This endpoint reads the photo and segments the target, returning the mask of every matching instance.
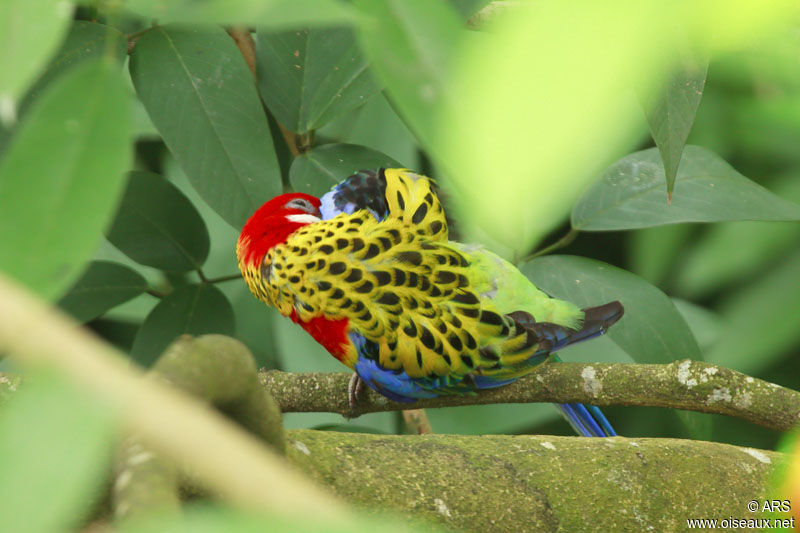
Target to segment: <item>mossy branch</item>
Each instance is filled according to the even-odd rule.
[[[137,435],[163,458],[176,464],[181,471],[194,473],[204,486],[236,506],[287,515],[314,512],[320,519],[351,521],[354,515],[338,501],[287,466],[283,457],[268,449],[263,444],[186,394],[141,375],[122,354],[87,331],[61,312],[51,307],[0,273],[0,352],[7,353],[18,363],[28,365],[48,365],[101,398],[114,411],[123,427]]]
[[[800,393],[723,367],[697,361],[685,360],[667,364],[595,364],[557,363],[543,365],[540,369],[510,385],[481,392],[472,396],[448,396],[416,402],[414,408],[429,408],[483,404],[551,402],[559,403],[580,402],[603,406],[608,405],[653,406],[682,409],[731,416],[778,431],[786,431],[800,422]],[[348,373],[313,373],[291,374],[278,371],[260,372],[260,380],[271,392],[283,412],[331,412],[350,417],[372,412],[408,409],[410,405],[393,402],[366,388],[360,400],[357,414],[350,410],[347,395]]]
[[[247,348],[237,340],[221,335],[206,335],[196,338],[185,334],[173,342],[155,364],[151,372],[153,378],[165,381],[211,404],[239,423],[279,454],[285,454],[285,443],[281,414],[267,390],[259,386],[256,375],[257,370],[254,358]],[[134,436],[123,441],[116,463],[115,481],[113,487],[115,518],[125,520],[153,512],[174,513],[180,509],[180,477],[174,463],[166,460]]]
[[[413,519],[428,519],[445,524],[457,531],[495,532],[548,531],[684,531],[690,518],[766,518],[760,513],[747,510],[749,500],[765,501],[770,478],[777,463],[785,458],[779,453],[709,442],[668,439],[587,438],[543,436],[472,436],[436,435],[384,436],[305,430],[288,431],[287,455],[294,464],[347,500],[375,513],[391,509]]]

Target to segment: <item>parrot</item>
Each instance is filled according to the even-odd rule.
[[[535,370],[543,362],[557,359],[556,350],[604,334],[625,312],[619,301],[585,309],[543,293],[512,264],[479,245],[450,241],[446,216],[434,180],[407,169],[384,168],[359,171],[340,182],[320,198],[300,192],[282,194],[262,204],[244,224],[235,249],[241,273],[252,294],[300,326],[333,356],[354,371],[347,393],[353,411],[364,384],[391,400],[407,403],[450,394],[474,394],[480,390],[506,385]],[[603,437],[617,435],[599,408],[576,403],[555,405],[579,435]]]

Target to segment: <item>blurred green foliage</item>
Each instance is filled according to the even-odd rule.
[[[30,14],[25,0],[12,0],[0,7],[0,28],[22,19],[27,29],[0,37],[1,48],[25,50],[18,56],[0,55],[0,270],[22,281],[147,367],[179,333],[227,333],[245,342],[264,367],[295,371],[341,371],[345,369],[296,326],[251,297],[237,273],[234,246],[242,223],[261,203],[287,189],[320,194],[358,169],[400,165],[433,175],[449,193],[451,216],[468,236],[514,259],[534,282],[552,294],[586,306],[620,298],[628,312],[608,337],[563,351],[564,360],[662,363],[686,357],[716,363],[800,390],[800,70],[796,29],[774,24],[786,14],[784,2],[719,12],[682,3],[656,12],[632,2],[579,2],[580,9],[554,2],[496,19],[484,32],[464,23],[488,1],[363,0],[350,5],[331,0],[170,2],[151,0],[94,3],[63,15],[64,2],[51,2]],[[611,408],[609,418],[625,436],[694,436],[756,447],[773,447],[780,435],[727,418],[643,408]],[[434,431],[470,434],[493,432],[571,432],[548,405],[492,405],[430,411]],[[336,414],[287,414],[287,426],[397,433],[403,430],[395,413],[371,414],[349,424]],[[253,24],[256,77],[221,24]],[[54,427],[70,443],[76,426],[93,432],[86,449],[107,446],[106,426],[84,416],[71,428]],[[537,243],[556,241],[565,234],[578,236],[556,254],[530,258]],[[2,434],[33,401],[54,402],[56,391],[4,413]],[[85,491],[96,475],[88,468],[71,474]],[[53,512],[36,531],[64,521]],[[226,518],[214,510],[212,519],[232,523],[248,518]],[[664,55],[653,58],[649,50],[663,44]],[[129,61],[121,67],[127,33]],[[48,38],[29,39],[41,27]],[[680,39],[669,30],[683,23]],[[669,206],[666,189],[675,185]]]

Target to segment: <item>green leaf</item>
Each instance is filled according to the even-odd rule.
[[[55,297],[72,284],[95,249],[124,185],[124,172],[131,162],[129,100],[121,73],[115,63],[86,61],[51,84],[31,108],[8,148],[0,167],[0,268],[47,298]]]
[[[135,323],[124,321],[101,318],[92,321],[87,326],[105,341],[123,352],[128,353],[132,346],[136,335],[140,328],[141,323]]]
[[[666,363],[685,358],[701,360],[702,356],[696,341],[686,322],[670,299],[661,291],[635,275],[602,262],[575,256],[543,256],[524,263],[519,269],[539,288],[554,297],[570,301],[582,307],[599,305],[618,299],[626,309],[622,319],[609,329],[608,336],[638,363]]]
[[[150,30],[139,39],[130,60],[130,71],[136,90],[152,121],[193,185],[207,203],[229,223],[238,229],[263,202],[281,192],[280,172],[267,122],[249,70],[233,41],[221,28],[195,29],[159,26]]]
[[[18,118],[23,117],[32,104],[47,87],[63,73],[83,61],[89,59],[97,59],[106,54],[121,62],[126,57],[127,45],[123,34],[114,28],[100,24],[83,21],[74,21],[61,47],[30,89],[26,93],[19,103],[17,112]],[[13,132],[13,128],[0,128],[0,155]]]
[[[733,293],[721,303],[719,311],[725,324],[719,340],[708,355],[707,360],[748,374],[755,375],[774,364],[792,348],[800,338],[800,314],[797,309],[800,298],[800,285],[797,281],[800,270],[800,252],[796,251],[766,275]]]
[[[309,29],[280,32],[259,31],[256,40],[258,84],[260,94],[278,122],[294,132],[303,133],[316,129],[340,115],[364,103],[380,90],[374,79],[350,29],[341,28],[337,29]]]
[[[675,272],[674,266],[680,255],[679,251],[690,237],[695,226],[687,224],[667,225],[641,229],[632,233],[627,241],[629,250],[628,254],[630,270],[653,284],[658,285]]]
[[[200,268],[208,256],[210,244],[208,232],[204,222],[191,202],[171,183],[161,176],[147,172],[138,171],[130,173],[129,181],[115,218],[107,233],[108,240],[129,257],[138,263],[167,271],[187,271]]]
[[[17,103],[58,46],[67,30],[72,16],[72,6],[70,2],[59,0],[42,0],[35,2],[27,0],[4,0],[0,5],[0,122],[14,123]]]
[[[124,522],[121,526],[122,533],[263,533],[267,531],[271,533],[370,533],[377,531],[384,533],[445,533],[440,528],[426,524],[409,524],[407,520],[390,516],[368,516],[364,513],[355,514],[340,522],[324,521],[312,513],[258,513],[204,504],[190,506],[179,514],[164,516],[147,516]]]
[[[696,146],[686,146],[678,172],[675,191],[671,205],[667,205],[663,191],[664,171],[657,148],[653,148],[631,154],[620,160],[605,171],[601,179],[582,196],[572,210],[572,228],[585,231],[622,230],[686,222],[713,222],[739,220],[800,220],[800,206],[783,199],[743,176],[712,152]]]
[[[237,338],[246,344],[251,351],[259,367],[278,368],[278,353],[275,327],[273,322],[274,316],[278,314],[276,309],[255,298],[251,293],[244,282],[232,282],[239,287],[233,288],[225,287],[234,310]]]
[[[355,14],[350,6],[334,0],[126,0],[125,7],[147,18],[157,18],[161,23],[178,22],[185,24],[234,25],[255,26],[282,29],[313,25],[328,25],[349,23],[356,20]]]
[[[110,309],[143,293],[147,290],[147,282],[143,276],[128,267],[115,263],[103,261],[93,261],[78,281],[58,303],[63,310],[69,313],[77,320],[81,322],[86,322],[98,317]]]
[[[365,105],[338,118],[321,129],[317,131],[317,139],[330,138],[338,142],[361,145],[383,153],[397,161],[401,162],[402,166],[412,169],[420,168],[417,163],[419,149],[415,137],[391,107],[385,97],[381,94],[369,100]]]
[[[654,16],[653,4],[610,1],[601,2],[581,1],[575,2],[521,2],[499,14],[488,32],[473,32],[457,46],[459,55],[448,78],[447,91],[455,105],[438,105],[434,117],[437,123],[434,156],[452,178],[463,199],[460,216],[468,216],[479,230],[471,232],[476,239],[491,239],[520,256],[562,221],[580,192],[602,164],[638,141],[641,113],[627,94],[631,85],[651,83],[663,62],[651,52],[655,49],[671,50],[671,43],[659,29],[666,17]]]
[[[694,297],[700,297],[753,275],[765,265],[772,263],[800,240],[800,224],[781,222],[750,222],[733,222],[711,226],[705,235],[694,241],[692,246],[682,254],[682,260],[676,273],[676,286],[681,293]],[[795,202],[800,202],[800,175],[790,174],[771,184],[772,190],[782,198]]]
[[[463,19],[467,19],[488,5],[491,0],[449,0],[449,2],[459,13]]]
[[[706,78],[708,63],[707,59],[687,54],[681,60],[666,81],[665,85],[658,91],[650,95],[650,100],[645,109],[652,136],[659,150],[665,171],[668,196],[672,194],[682,153],[692,126],[702,95]]]
[[[199,335],[209,333],[216,333],[230,335],[234,334],[234,319],[233,310],[228,300],[220,290],[209,284],[186,286],[178,289],[163,299],[148,315],[135,339],[130,355],[141,365],[148,367],[159,357],[169,344],[182,334]]]
[[[72,531],[81,526],[100,497],[110,464],[113,433],[108,412],[103,403],[88,397],[73,386],[52,375],[35,374],[0,408],[0,513],[4,531],[19,533],[47,533],[55,531]]]
[[[110,56],[121,63],[127,54],[127,45],[125,37],[120,31],[113,27],[91,22],[75,20],[70,28],[60,48],[20,103],[20,114],[24,113],[26,108],[32,103],[47,86],[65,72],[86,60],[98,59],[106,55]]]
[[[699,346],[704,353],[707,353],[710,347],[720,338],[723,326],[723,322],[720,316],[716,313],[689,301],[673,298],[672,300],[678,310],[685,319],[696,339]]]
[[[295,158],[290,169],[290,182],[296,191],[319,196],[327,192],[335,185],[347,177],[363,169],[402,167],[398,162],[381,153],[362,146],[347,144],[327,144],[315,148]]]
[[[443,105],[454,106],[448,91],[453,88],[447,77],[461,41],[466,33],[456,11],[445,2],[431,2],[423,0],[358,0],[354,3],[366,14],[374,19],[371,24],[362,24],[360,36],[362,46],[372,61],[372,67],[385,86],[387,92],[412,130],[428,149],[435,149],[436,119],[439,107]]]

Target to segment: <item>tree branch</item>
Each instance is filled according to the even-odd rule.
[[[747,503],[752,500],[764,503],[775,464],[783,459],[783,454],[710,442],[667,439],[588,438],[520,435],[471,436],[441,435],[384,436],[307,430],[288,431],[287,455],[294,464],[345,499],[375,513],[391,509],[413,519],[436,521],[458,531],[674,531],[686,529],[688,518],[763,518],[767,516],[747,510]]]
[[[414,408],[427,408],[481,404],[551,402],[557,403],[578,402],[599,405],[655,406],[690,410],[736,417],[777,431],[786,431],[800,422],[800,393],[723,367],[697,361],[685,360],[663,365],[646,364],[594,364],[556,363],[543,365],[539,370],[507,386],[483,391],[473,396],[447,396],[413,403]],[[348,373],[313,373],[291,374],[278,371],[261,371],[259,379],[270,391],[283,412],[331,412],[350,417],[372,412],[408,409],[410,405],[393,402],[370,390],[365,390],[360,399],[357,414],[349,409],[347,394]]]

